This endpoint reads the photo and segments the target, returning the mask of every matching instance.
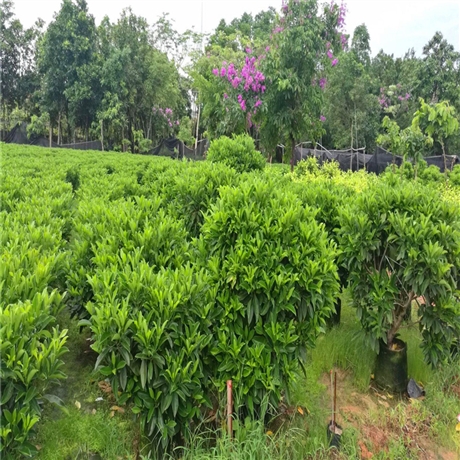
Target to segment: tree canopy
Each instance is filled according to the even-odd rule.
[[[127,7],[114,23],[107,16],[97,25],[86,0],[62,0],[60,8],[46,28],[41,20],[27,30],[16,17],[13,0],[3,0],[0,4],[0,43],[1,129],[6,131],[22,121],[29,123],[29,133],[51,135],[58,144],[100,138],[105,149],[145,152],[162,139],[177,135],[193,145],[196,135],[210,139],[246,133],[252,136],[258,148],[272,155],[277,144],[286,144],[288,154],[297,143],[319,141],[327,148],[365,148],[372,152],[379,135],[385,135],[384,118],[394,121],[402,131],[409,128],[421,97],[434,113],[446,105],[455,119],[460,111],[460,55],[439,30],[425,46],[419,58],[411,48],[403,57],[396,57],[381,50],[373,55],[370,48],[370,34],[365,24],[360,24],[349,37],[345,32],[346,5],[333,3],[321,4],[316,0],[283,0],[279,10],[270,8],[255,15],[247,13],[229,22],[222,19],[211,35],[203,36],[193,30],[178,33],[170,16],[163,14],[153,25]],[[457,128],[447,136],[433,134],[434,144],[426,153],[459,153],[460,135]],[[426,123],[420,117],[422,132]]]

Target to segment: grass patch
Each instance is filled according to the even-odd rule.
[[[347,459],[362,458],[364,449],[368,449],[376,460],[399,459],[420,459],[427,450],[442,459],[444,455],[460,455],[460,437],[455,432],[455,417],[460,411],[460,384],[458,363],[433,372],[424,362],[420,344],[420,335],[416,326],[404,328],[400,336],[408,345],[409,376],[426,386],[426,399],[412,403],[396,397],[384,401],[369,388],[375,355],[366,344],[347,293],[342,298],[342,316],[340,325],[329,330],[318,341],[316,347],[309,354],[306,368],[307,376],[300,376],[292,391],[289,410],[265,427],[258,421],[236,424],[235,440],[228,439],[224,428],[189,435],[186,446],[176,448],[167,459],[196,460],[266,460],[283,459],[296,460]],[[64,315],[59,319],[60,325],[69,329],[69,354],[65,356],[67,380],[53,391],[65,401],[68,413],[64,413],[55,407],[47,406],[34,443],[40,446],[39,458],[49,460],[66,459],[157,459],[153,448],[144,437],[139,443],[138,426],[128,412],[111,417],[110,404],[97,385],[98,378],[93,373],[95,355],[91,352],[86,334],[80,334],[76,322]],[[337,369],[340,383],[339,421],[344,429],[340,452],[329,450],[326,435],[326,426],[331,417],[329,382],[330,369]],[[95,403],[95,399],[104,396],[104,402]],[[75,405],[75,400],[82,404],[79,410]],[[356,413],[348,412],[355,407],[360,410]],[[303,416],[297,410],[298,406],[303,410]],[[371,405],[367,411],[364,401]],[[140,457],[136,452],[140,448]]]
[[[94,364],[96,356],[89,347],[88,334],[80,333],[77,321],[70,319],[69,313],[62,313],[58,319],[60,326],[69,330],[68,353],[64,355],[66,380],[49,391],[63,400],[65,408],[49,405],[45,406],[42,419],[38,426],[37,434],[33,442],[40,448],[38,458],[45,460],[90,459],[107,459],[114,460],[135,458],[133,454],[133,442],[137,437],[137,427],[128,411],[124,414],[116,413],[112,416],[110,408],[112,404],[98,387],[97,382],[98,378],[93,372]],[[102,402],[95,399],[103,397]]]

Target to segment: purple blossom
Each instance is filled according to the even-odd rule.
[[[247,54],[251,54],[252,52],[251,48],[247,47],[246,50],[245,50]]]
[[[232,87],[236,89],[241,81],[242,80],[238,77],[235,77],[233,81],[232,82]]]
[[[254,108],[256,108],[262,105],[262,102],[259,98],[255,103]]]
[[[327,55],[329,59],[333,59],[333,54],[331,50],[330,49],[327,51]]]
[[[228,98],[228,94],[226,93],[225,92],[223,96],[225,100],[226,99]]]
[[[339,14],[337,22],[337,26],[340,30],[345,25],[346,7],[343,1],[339,9]]]
[[[332,67],[335,67],[338,63],[338,59],[336,58],[334,59],[333,59],[331,63]]]
[[[327,81],[325,77],[321,77],[323,78],[320,78],[319,83],[320,88],[323,89],[326,85]]]
[[[405,99],[401,96],[398,96],[398,98],[401,102],[402,101]]]
[[[167,115],[172,114],[172,109],[168,108],[165,109],[165,114]]]
[[[410,94],[408,93],[406,93],[405,98],[407,101],[410,97]]]
[[[171,128],[172,126],[172,124],[169,120],[169,123],[168,123]]]
[[[176,120],[176,125],[179,125],[180,124],[179,120]]]
[[[342,34],[341,35],[340,39],[341,41],[341,46],[343,50],[345,48],[347,43],[347,39],[346,35]]]
[[[219,70],[216,68],[212,70],[212,73],[216,76],[220,75],[219,74]]]
[[[244,113],[246,110],[246,102],[245,100],[241,100],[240,105],[241,108]]]
[[[332,43],[328,42],[326,44],[326,48],[328,51],[331,47],[331,44]]]
[[[326,120],[326,116],[325,118],[322,114],[320,117],[320,121],[323,122],[327,121]]]
[[[221,77],[224,77],[226,74],[226,68],[224,67],[223,66],[220,73]]]
[[[270,51],[270,47],[268,45],[265,49],[266,52],[269,52]]]

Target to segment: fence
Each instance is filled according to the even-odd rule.
[[[324,161],[337,161],[341,170],[346,171],[350,170],[355,171],[363,169],[376,174],[381,174],[389,165],[393,164],[400,166],[404,160],[402,156],[395,155],[378,146],[373,154],[365,154],[364,149],[350,150],[332,150],[305,148],[300,145],[295,148],[294,157],[294,165],[300,161],[309,157],[316,157],[321,165]],[[443,156],[432,156],[424,158],[428,165],[436,165],[443,173],[445,169]],[[460,164],[460,157],[453,155],[446,155],[447,170],[451,170],[456,164]]]

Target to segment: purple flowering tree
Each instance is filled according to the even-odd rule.
[[[277,25],[273,30],[270,47],[264,60],[262,67],[267,83],[267,92],[264,98],[264,110],[266,114],[261,128],[262,140],[267,149],[272,149],[282,140],[293,152],[296,142],[304,140],[318,140],[324,132],[323,123],[326,119],[322,113],[323,91],[327,84],[326,75],[328,70],[339,65],[338,53],[346,47],[346,37],[343,32],[346,9],[344,3],[340,6],[333,2],[324,6],[322,14],[318,15],[318,5],[316,0],[283,0],[282,11]]]
[[[220,124],[220,129],[217,134],[237,134],[254,131],[260,118],[259,113],[263,104],[263,98],[266,91],[265,76],[259,69],[263,56],[259,57],[254,56],[251,49],[247,48],[243,63],[227,63],[225,60],[220,67],[212,69],[214,87],[218,89],[217,94],[221,99],[222,108]]]
[[[153,120],[153,124],[156,134],[158,138],[168,138],[174,136],[177,132],[179,128],[180,122],[174,115],[172,108],[153,107],[152,110]]]
[[[381,108],[385,113],[394,117],[399,113],[403,112],[407,112],[409,106],[409,102],[411,99],[411,95],[408,89],[402,84],[398,83],[398,84],[387,87],[381,87],[378,100]]]

